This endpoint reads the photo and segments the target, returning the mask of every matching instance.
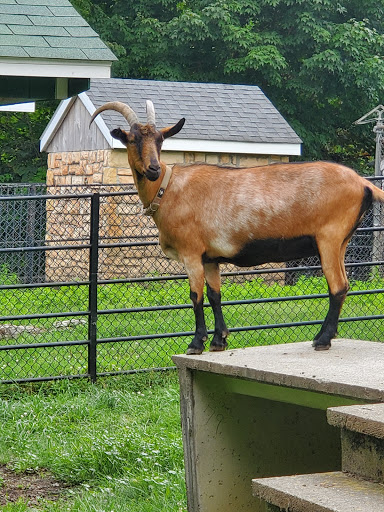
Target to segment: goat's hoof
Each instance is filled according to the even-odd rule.
[[[228,343],[224,343],[219,345],[218,344],[212,345],[211,343],[209,350],[210,352],[214,352],[225,351],[228,345]]]
[[[314,347],[315,351],[325,351],[330,349],[331,347],[331,340],[332,338],[328,335],[330,334],[324,334],[324,333],[319,336],[315,338],[312,344],[313,348]]]
[[[204,348],[197,348],[191,347],[193,348],[188,348],[186,352],[186,355],[199,355],[203,353]]]
[[[331,343],[330,343],[326,345],[322,344],[314,344],[315,351],[325,351],[330,349],[331,347]]]
[[[210,352],[217,352],[224,351],[226,350],[226,346],[220,347],[222,346],[210,346],[209,351]]]
[[[211,342],[209,350],[210,352],[214,352],[225,351],[228,346],[227,339],[229,333],[227,330],[223,330],[223,331],[215,333],[215,334]]]

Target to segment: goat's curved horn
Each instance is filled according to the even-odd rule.
[[[90,125],[93,122],[97,115],[106,110],[114,110],[122,114],[132,128],[133,123],[134,124],[139,122],[136,113],[127,105],[118,101],[113,102],[109,102],[98,108],[93,114],[91,118]]]
[[[151,100],[146,100],[146,106],[147,118],[148,124],[154,125],[154,127],[156,123],[155,118],[155,111],[153,103]]]

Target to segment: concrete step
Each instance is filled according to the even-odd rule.
[[[370,404],[332,407],[327,409],[327,415],[328,423],[334,426],[378,438],[379,439],[384,439],[384,403],[377,403],[375,404]]]
[[[342,470],[364,478],[370,479],[380,483],[384,483],[384,403],[371,404],[347,406],[330,408],[327,411],[328,423],[341,429],[342,463]]]
[[[312,512],[384,512],[384,485],[360,479],[342,472],[333,472],[331,473],[321,473],[256,479],[252,480],[253,495],[262,499],[268,504],[267,511]]]

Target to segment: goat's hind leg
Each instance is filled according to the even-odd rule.
[[[316,351],[327,350],[331,347],[331,339],[335,337],[337,333],[337,328],[340,314],[349,286],[344,263],[344,259],[347,242],[344,242],[339,250],[336,243],[329,243],[319,244],[319,250],[324,274],[327,280],[329,291],[329,309],[320,331],[315,338],[313,344]]]
[[[207,285],[207,296],[213,311],[215,323],[215,329],[213,338],[210,345],[210,351],[222,351],[226,349],[228,344],[227,341],[227,337],[229,333],[223,317],[221,305],[221,294],[220,290],[221,284],[219,265],[215,263],[204,263],[205,276]]]
[[[189,261],[185,263],[186,271],[189,279],[190,289],[190,296],[193,306],[195,318],[195,324],[196,328],[194,337],[187,350],[187,355],[192,355],[201,354],[204,349],[204,344],[208,337],[205,321],[203,306],[204,296],[203,298],[204,280],[204,270],[201,262],[193,262]]]

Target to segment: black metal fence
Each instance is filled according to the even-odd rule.
[[[2,192],[0,199],[0,381],[4,383],[77,377],[89,377],[94,380],[97,376],[171,367],[171,355],[185,350],[193,333],[194,321],[187,280],[182,267],[164,257],[158,245],[157,231],[152,219],[142,215],[136,192],[127,186],[94,187],[90,188],[19,188],[23,194]],[[224,312],[231,334],[229,341],[231,348],[309,340],[313,338],[325,316],[328,306],[327,287],[317,258],[240,270],[230,266],[222,267],[223,283],[222,293]],[[371,211],[364,224],[353,237],[347,252],[347,267],[351,283],[351,290],[344,307],[339,330],[339,336],[380,341],[384,339],[383,294],[384,290],[382,224],[380,211],[374,220]],[[212,313],[207,307],[207,325],[213,327]]]
[[[18,254],[5,251],[7,248],[22,247],[32,247],[44,240],[45,236],[45,218],[46,212],[45,201],[0,201],[0,246],[4,251],[0,252],[0,269],[7,269],[18,276],[20,282],[39,282],[44,279],[45,257],[45,251],[27,251],[22,254]],[[31,196],[46,194],[46,186],[42,184],[0,184],[0,197]]]

